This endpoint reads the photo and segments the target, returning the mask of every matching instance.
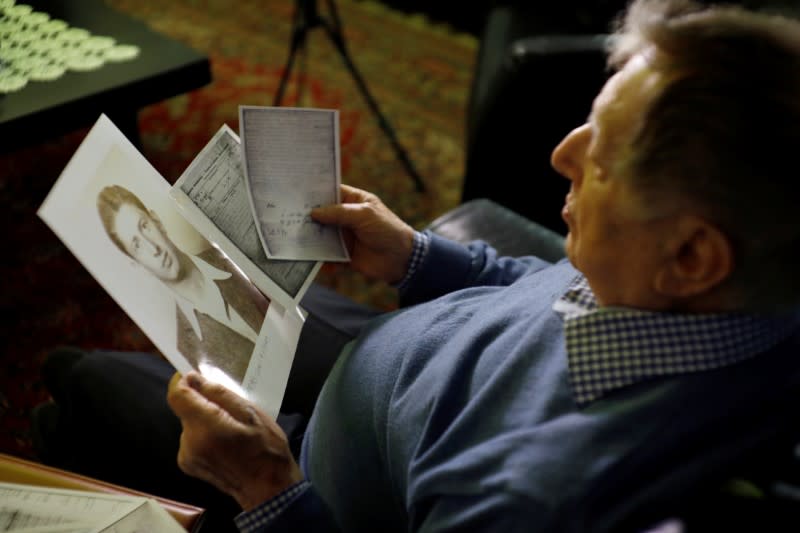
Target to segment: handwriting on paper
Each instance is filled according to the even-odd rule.
[[[335,110],[244,106],[240,106],[240,128],[244,151],[245,173],[262,243],[267,256],[274,259],[345,261],[349,259],[339,228],[320,225],[311,219],[309,213],[313,207],[337,203],[340,180],[338,137],[338,114]]]

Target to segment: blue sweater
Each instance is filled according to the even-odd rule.
[[[575,404],[569,382],[561,318],[551,307],[578,274],[567,261],[552,265],[536,258],[497,258],[493,250],[478,242],[467,249],[434,236],[426,260],[403,296],[414,305],[377,319],[341,355],[320,396],[303,445],[302,468],[315,487],[293,503],[274,524],[275,529],[320,531],[337,526],[344,531],[614,531],[633,512],[676,501],[701,478],[748,447],[752,441],[778,424],[771,421],[771,403],[799,381],[794,340],[742,363],[714,371],[647,381],[617,391],[581,409]],[[327,515],[318,497],[327,504]]]

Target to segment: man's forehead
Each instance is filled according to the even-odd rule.
[[[135,229],[138,225],[139,220],[146,217],[149,218],[149,214],[137,206],[129,203],[125,203],[120,206],[114,219],[114,223],[118,230],[123,227],[130,227]]]
[[[589,122],[598,136],[595,145],[601,151],[611,150],[622,143],[625,137],[632,132],[638,122],[644,115],[646,109],[661,90],[664,84],[664,76],[658,71],[651,68],[646,54],[637,54],[628,61],[625,66],[608,80],[594,100],[589,118]],[[606,152],[606,156],[612,155]]]
[[[596,97],[592,106],[592,113],[596,114],[623,106],[630,100],[643,100],[643,97],[652,96],[653,92],[659,88],[660,78],[657,71],[652,70],[645,55],[641,53],[634,56],[626,63],[624,67],[609,78]]]
[[[145,216],[149,217],[149,213],[138,206],[129,202],[120,204],[118,211],[118,215],[124,212],[130,215],[141,216]]]

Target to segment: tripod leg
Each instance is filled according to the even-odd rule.
[[[284,96],[286,85],[290,77],[297,51],[303,47],[305,43],[308,27],[308,23],[298,7],[294,13],[293,20],[292,35],[290,39],[290,47],[289,52],[277,90],[273,100],[273,106],[280,106]]]
[[[380,126],[388,138],[405,169],[414,182],[418,192],[424,192],[426,188],[421,178],[407,154],[405,150],[400,143],[391,125],[383,114],[368,88],[365,81],[356,67],[348,51],[341,31],[338,17],[333,2],[329,0],[328,4],[335,23],[332,25],[323,20],[319,20],[329,37],[336,47],[346,66],[367,104],[376,117]]]

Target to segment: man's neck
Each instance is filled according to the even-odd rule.
[[[191,302],[201,301],[200,300],[208,289],[209,282],[203,274],[194,263],[187,255],[181,253],[179,257],[181,264],[181,269],[183,276],[178,280],[170,284],[172,290],[180,296]]]

